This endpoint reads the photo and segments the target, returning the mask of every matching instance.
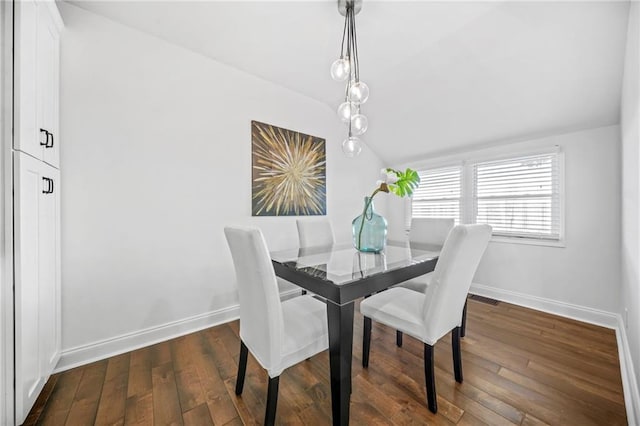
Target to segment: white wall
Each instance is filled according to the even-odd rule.
[[[12,424],[14,420],[14,393],[13,384],[14,380],[13,357],[13,262],[12,249],[13,239],[12,230],[13,222],[12,211],[13,207],[12,202],[12,125],[13,120],[12,107],[12,82],[13,9],[14,5],[10,2],[0,2],[0,181],[0,424]]]
[[[505,144],[473,152],[466,152],[412,164],[415,168],[483,156],[497,156],[559,145],[565,155],[565,247],[555,247],[497,242],[490,243],[474,279],[475,283],[491,287],[499,292],[514,292],[536,298],[542,298],[563,304],[570,304],[611,313],[618,311],[620,292],[620,270],[619,266],[620,246],[620,139],[618,126],[607,127],[522,142]],[[402,208],[389,208],[395,222],[394,229],[398,229],[397,223],[402,220]]]
[[[360,213],[362,197],[373,189],[382,163],[367,149],[356,159],[345,158],[339,149],[345,131],[332,110],[321,103],[222,64],[62,2],[60,6],[66,26],[62,38],[61,76],[62,230],[63,364],[84,362],[90,357],[104,356],[108,350],[121,350],[126,346],[144,341],[126,334],[157,328],[146,337],[165,338],[166,334],[157,327],[224,310],[238,303],[232,265],[222,228],[230,223],[261,226],[272,250],[297,245],[295,218],[251,218],[251,181],[250,120],[257,120],[326,138],[327,156],[327,210],[338,240],[350,239],[350,221]]]
[[[622,159],[622,251],[621,256],[622,268],[621,313],[625,318],[625,310],[628,310],[628,319],[625,329],[631,357],[631,366],[635,370],[636,398],[638,398],[637,389],[640,385],[640,250],[639,246],[640,234],[640,173],[640,126],[639,119],[640,109],[639,105],[640,97],[639,81],[640,77],[640,4],[631,1],[629,13],[629,22],[624,74],[621,119]],[[636,411],[640,405],[640,401],[636,401]],[[640,411],[635,417],[640,422]]]

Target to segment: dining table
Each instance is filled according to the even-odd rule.
[[[349,243],[326,246],[299,248],[271,252],[271,258],[276,275],[326,300],[328,325],[332,418],[334,425],[348,425],[349,421],[354,318],[354,306],[357,299],[385,290],[392,286],[428,273],[434,270],[441,247],[403,241],[389,240],[382,251],[378,253],[358,251]]]

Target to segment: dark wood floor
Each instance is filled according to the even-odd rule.
[[[351,425],[415,424],[562,425],[626,425],[626,419],[615,334],[610,330],[503,303],[494,306],[470,300],[467,335],[463,340],[464,384],[457,384],[453,377],[450,341],[447,337],[436,344],[436,377],[439,411],[435,416],[426,409],[422,352],[422,344],[406,336],[403,348],[395,347],[395,331],[374,323],[370,365],[367,371],[361,367],[362,316],[356,314],[351,412]],[[251,356],[243,395],[239,399],[234,393],[236,369],[239,352],[238,325],[236,321],[74,369],[52,376],[26,424],[65,425],[149,425],[153,424],[218,425],[261,424],[263,420],[268,376]],[[277,424],[330,424],[330,396],[328,354],[322,353],[285,371],[281,377]]]

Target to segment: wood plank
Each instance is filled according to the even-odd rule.
[[[245,386],[242,395],[238,396],[235,395],[235,380],[228,379],[224,382],[231,400],[241,420],[244,425],[262,425],[264,420],[265,410],[266,392],[259,398],[254,395],[245,382]]]
[[[77,368],[67,371],[60,375],[42,413],[41,418],[38,422],[44,425],[61,425],[65,424],[66,420],[78,387],[84,372],[84,368]]]
[[[439,370],[436,373],[436,378],[439,384],[438,393],[445,399],[461,409],[464,413],[460,421],[469,413],[473,413],[473,417],[483,423],[494,426],[507,426],[516,424],[520,424],[521,417],[516,414],[511,420],[504,417],[495,411],[483,404],[481,400],[477,401],[469,397],[464,393],[459,390],[471,386],[465,383],[458,384],[450,373]],[[509,411],[507,415],[511,416],[513,412]],[[468,422],[469,416],[466,417]]]
[[[315,404],[312,404],[299,413],[299,417],[304,425],[322,424],[327,425],[332,423],[331,414],[330,408],[329,408]]]
[[[386,419],[390,420],[401,411],[406,406],[397,401],[389,398],[375,383],[369,380],[369,375],[365,373],[358,374],[353,380],[353,387],[352,400],[360,402],[370,402]]]
[[[506,378],[511,381],[536,392],[554,401],[571,399],[575,401],[576,405],[576,410],[578,411],[595,424],[621,425],[626,424],[626,417],[622,416],[611,410],[603,409],[600,406],[592,404],[578,398],[574,395],[563,392],[551,386],[539,382],[505,368],[498,372],[500,376]]]
[[[213,329],[209,329],[204,332],[205,339],[204,340],[204,346],[214,362],[218,370],[220,377],[225,381],[230,378],[234,378],[237,373],[237,365],[225,346],[222,341],[217,338],[215,333],[211,333]],[[237,345],[239,352],[239,342]]]
[[[207,404],[203,403],[183,413],[184,425],[187,426],[213,426],[214,424],[210,416],[209,411]]]
[[[119,425],[124,424],[125,413],[126,409],[127,386],[130,360],[130,353],[126,353],[109,359],[107,367],[99,403],[95,424],[98,425]]]
[[[306,361],[304,362],[284,371],[279,381],[284,385],[279,390],[279,398],[289,402],[298,413],[315,402],[313,397],[305,391],[314,385],[313,381],[305,382],[303,378],[306,372],[304,368],[298,368],[302,364],[306,363]]]
[[[613,391],[604,386],[595,385],[589,381],[550,367],[535,361],[531,361],[523,374],[541,383],[548,384],[559,390],[565,391],[575,397],[578,396],[581,400],[595,405],[599,405],[604,409],[612,402],[624,408],[624,396],[619,390]]]
[[[224,423],[224,426],[244,426],[244,424],[240,418],[241,417],[236,417],[226,423]]]
[[[529,414],[528,413],[522,423],[522,426],[549,426],[548,424],[540,420]]]
[[[127,398],[126,403],[125,425],[137,426],[150,425],[154,424],[153,409],[153,394],[151,390],[144,394],[139,393]]]
[[[235,418],[239,418],[239,414],[235,408],[230,396],[225,393],[207,401],[207,404],[211,418],[216,425],[229,423]]]
[[[175,374],[176,383],[181,407],[183,412],[189,411],[196,407],[205,405],[206,400],[196,367],[190,365]]]
[[[484,329],[488,326],[496,327],[504,333],[509,332],[517,334],[521,338],[526,338],[544,345],[553,345],[557,351],[568,354],[567,356],[587,356],[599,364],[614,365],[617,361],[617,351],[607,350],[602,349],[598,344],[588,339],[580,338],[575,334],[570,335],[566,334],[557,337],[555,330],[546,331],[544,330],[538,330],[530,326],[525,322],[517,323],[513,321],[508,321],[507,317],[501,317],[494,313],[490,314],[480,315],[474,313],[468,316],[470,321],[475,321],[482,318]]]
[[[460,420],[457,424],[459,426],[476,426],[483,425],[492,426],[492,424],[482,420],[469,412],[465,412],[461,419]]]
[[[183,424],[182,414],[175,379],[174,373],[171,362],[166,363],[152,368],[153,396],[153,411],[154,423],[168,425],[170,424],[179,425]]]
[[[84,368],[84,373],[71,406],[69,414],[65,423],[72,425],[93,425],[96,421],[97,411],[106,374],[107,368],[109,361],[104,360],[89,365]]]
[[[172,361],[171,356],[171,347],[170,349],[171,340],[166,342],[162,342],[151,346],[149,348],[151,352],[150,356],[151,358],[151,367],[157,367],[163,365]]]
[[[498,326],[487,322],[483,322],[482,330],[474,332],[482,335],[482,339],[489,341],[499,342],[504,345],[508,345],[517,353],[530,358],[554,362],[565,365],[574,370],[589,372],[594,376],[607,380],[611,377],[617,377],[619,374],[619,367],[610,366],[589,358],[588,354],[576,352],[542,340],[520,335],[513,331],[505,330]]]
[[[151,347],[145,347],[131,352],[129,372],[127,397],[131,397],[135,395],[149,393],[152,389],[152,380],[151,376],[152,360],[152,352]]]

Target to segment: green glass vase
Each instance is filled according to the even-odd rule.
[[[377,253],[382,251],[386,247],[387,233],[387,222],[385,218],[375,212],[373,201],[368,195],[364,200],[364,206],[363,213],[354,219],[352,223],[353,243],[355,248],[362,252],[370,252]]]

